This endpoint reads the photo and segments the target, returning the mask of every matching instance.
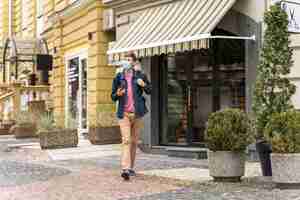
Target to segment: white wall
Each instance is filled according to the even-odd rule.
[[[263,16],[265,11],[271,4],[271,0],[238,0],[233,9],[248,16],[255,20],[257,22],[263,22]],[[297,109],[300,109],[300,35],[298,34],[292,34],[291,37],[291,46],[294,50],[293,61],[294,59],[294,64],[291,70],[291,72],[289,76],[293,82],[297,87],[297,89],[296,93],[293,97],[292,99],[293,103]],[[263,31],[265,27],[263,23]]]
[[[292,98],[292,102],[296,109],[300,109],[300,79],[294,79],[293,82],[296,86],[297,88],[296,93]]]
[[[294,95],[292,100],[294,105],[296,109],[300,109],[300,36],[298,35],[293,35],[291,38],[292,43],[291,47],[292,46],[294,50],[293,54],[293,58],[294,64],[291,70],[290,77],[292,78],[293,82],[297,87],[296,94]]]

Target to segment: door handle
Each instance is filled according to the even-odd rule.
[[[191,86],[188,86],[187,90],[188,88],[188,111],[191,111]]]

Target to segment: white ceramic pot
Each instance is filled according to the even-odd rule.
[[[211,176],[213,177],[215,181],[240,181],[241,177],[244,176],[245,172],[245,153],[226,151],[218,151],[214,152],[209,150],[208,154],[209,164],[210,177]]]
[[[272,178],[274,183],[281,184],[300,184],[300,154],[282,154],[272,153],[271,156],[272,170],[273,176]]]

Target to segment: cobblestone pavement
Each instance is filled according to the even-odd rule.
[[[52,177],[57,176],[62,176],[70,173],[72,171],[60,168],[55,168],[47,167],[42,165],[12,161],[0,161],[0,187],[15,186],[29,183],[37,181],[44,181],[48,180]]]
[[[300,200],[300,190],[279,190],[274,187],[270,180],[260,177],[260,173],[255,163],[247,163],[247,177],[243,179],[242,183],[216,183],[209,180],[207,176],[208,165],[206,160],[197,160],[177,158],[172,158],[162,155],[152,155],[139,153],[137,165],[138,176],[127,182],[123,182],[119,176],[119,154],[109,152],[110,147],[116,151],[116,146],[83,147],[85,152],[81,152],[80,148],[74,149],[66,149],[55,151],[41,151],[36,144],[29,145],[32,141],[27,141],[22,145],[18,146],[19,143],[12,139],[6,141],[0,137],[0,200],[119,200],[178,200],[176,199],[197,200]],[[201,181],[189,180],[190,176],[199,177],[203,176]],[[190,175],[185,179],[175,179],[186,175]],[[96,157],[85,157],[85,153],[87,153]],[[75,154],[82,155],[77,157],[70,154]],[[177,173],[181,173],[180,177]]]

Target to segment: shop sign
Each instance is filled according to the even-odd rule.
[[[277,1],[279,0],[274,0],[271,2],[276,3],[280,2],[283,9],[287,12],[289,20],[289,31],[295,33],[300,33],[300,1],[293,0],[287,1],[289,0]]]

